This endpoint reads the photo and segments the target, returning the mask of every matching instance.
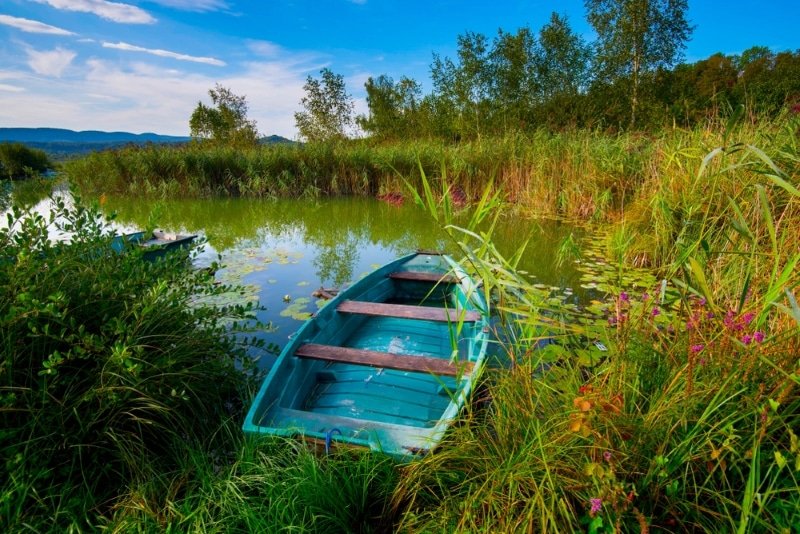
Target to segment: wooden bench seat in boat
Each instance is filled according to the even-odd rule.
[[[465,311],[453,309],[397,304],[379,303],[363,301],[346,300],[337,307],[337,311],[345,313],[424,320],[443,322],[457,322],[461,319],[465,322],[475,322],[480,320],[481,316],[478,311],[470,310]]]
[[[389,274],[389,278],[400,280],[415,281],[430,282],[437,283],[454,284],[459,282],[458,278],[452,275],[442,275],[437,273],[416,271],[397,271]]]
[[[463,373],[469,374],[473,366],[473,362],[462,362],[458,364],[454,364],[448,360],[424,356],[401,355],[383,352],[328,345],[306,343],[299,346],[295,352],[295,356],[341,363],[345,363],[406,371],[430,373],[439,375],[456,376]]]

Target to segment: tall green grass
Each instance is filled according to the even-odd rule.
[[[25,528],[44,531],[88,528],[96,518],[107,514],[124,488],[135,481],[148,480],[179,465],[185,445],[206,444],[222,422],[237,412],[249,389],[247,375],[238,365],[249,363],[241,343],[226,326],[228,319],[243,321],[252,316],[252,306],[207,307],[196,302],[231,289],[216,285],[210,272],[190,269],[181,254],[151,263],[133,246],[123,254],[113,253],[110,244],[113,232],[97,211],[77,203],[73,207],[55,197],[53,210],[47,217],[13,207],[8,214],[7,226],[0,230],[0,442],[3,462],[0,466],[0,521],[5,532]],[[71,242],[50,241],[50,230],[72,233]]]
[[[780,165],[754,146],[736,145],[709,152],[689,181],[708,181],[711,190],[722,182],[737,183],[742,193],[711,209],[718,199],[708,190],[708,203],[694,221],[698,225],[669,248],[665,282],[643,292],[620,286],[607,306],[607,328],[558,322],[546,302],[536,300],[536,292],[513,274],[513,262],[501,257],[491,244],[491,236],[452,226],[447,227],[498,302],[498,308],[516,333],[505,347],[514,368],[489,374],[483,395],[435,452],[404,469],[393,500],[401,531],[590,532],[709,531],[741,532],[792,531],[800,527],[800,447],[796,430],[800,424],[800,308],[795,300],[800,281],[797,239],[797,149],[783,150]],[[610,232],[623,272],[627,249],[636,243],[623,225]],[[447,220],[448,207],[430,186],[419,199],[437,218]],[[579,352],[599,336],[607,347],[604,359],[582,364]],[[561,346],[559,351],[536,350],[532,347],[544,336]],[[742,206],[746,197],[757,205],[751,210]]]
[[[210,457],[206,450],[187,448],[180,470],[162,474],[134,486],[121,498],[104,526],[113,531],[236,532],[390,532],[392,523],[388,502],[397,479],[393,460],[363,451],[340,452],[320,458],[297,441],[263,439],[259,441],[246,440],[241,436],[239,425],[232,421],[221,430],[232,447],[227,457]]]
[[[206,272],[188,274],[181,265],[145,265],[134,255],[100,255],[110,236],[87,210],[68,214],[66,226],[78,230],[78,248],[46,242],[48,220],[33,217],[0,234],[0,327],[0,409],[3,456],[0,514],[5,530],[221,531],[619,532],[684,531],[790,532],[800,528],[800,379],[799,232],[800,172],[795,122],[755,130],[733,124],[725,131],[673,131],[651,138],[590,133],[541,134],[452,147],[424,142],[374,148],[365,143],[336,146],[285,147],[248,153],[150,148],[96,155],[70,163],[72,176],[93,176],[83,186],[152,194],[326,194],[407,191],[446,227],[501,315],[502,347],[512,368],[488,372],[471,405],[433,453],[404,466],[364,452],[317,457],[295,442],[245,440],[238,431],[237,414],[249,387],[230,356],[238,354],[217,310],[187,305],[187,296],[216,288]],[[492,243],[492,220],[503,212],[504,202],[524,203],[531,212],[594,220],[617,273],[602,324],[580,322],[574,312],[549,303],[515,270],[519,256],[503,257]],[[658,265],[663,282],[643,291],[621,285],[630,263]],[[462,228],[454,226],[453,190],[463,189],[477,204]],[[608,350],[583,356],[599,340]]]
[[[441,180],[441,169],[446,167],[448,183],[476,201],[490,177],[509,200],[531,216],[560,217],[589,222],[609,223],[625,219],[637,235],[629,256],[643,265],[666,265],[676,242],[694,239],[704,213],[719,214],[727,207],[727,197],[737,199],[759,176],[745,163],[735,175],[717,172],[725,163],[716,158],[704,163],[704,156],[718,147],[727,147],[728,160],[735,159],[733,146],[769,146],[769,157],[781,165],[786,149],[796,145],[797,118],[783,117],[772,123],[755,125],[733,123],[724,128],[673,129],[650,135],[636,134],[608,135],[598,131],[534,132],[453,145],[435,140],[412,140],[390,144],[378,144],[365,140],[326,144],[276,145],[247,150],[191,144],[183,147],[147,146],[95,153],[66,163],[64,169],[70,180],[92,194],[113,193],[159,196],[199,196],[222,195],[262,196],[373,195],[404,191],[404,180],[410,180],[420,190],[420,168],[433,183]]]

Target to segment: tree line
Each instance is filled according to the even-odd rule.
[[[354,125],[365,135],[378,140],[437,138],[455,141],[543,129],[560,130],[575,128],[652,131],[668,126],[692,127],[730,115],[733,110],[744,109],[754,118],[770,118],[786,111],[800,113],[800,50],[777,52],[758,45],[738,55],[715,54],[694,63],[681,62],[686,43],[693,30],[686,18],[687,0],[586,0],[587,19],[597,34],[596,41],[589,43],[572,29],[566,16],[553,12],[548,22],[536,32],[525,26],[512,33],[501,29],[492,37],[469,31],[457,37],[457,51],[454,59],[434,54],[430,67],[431,93],[423,94],[421,83],[405,75],[396,80],[386,74],[369,78],[365,85],[368,114],[354,116],[353,98],[346,89],[343,76],[323,68],[318,79],[309,75],[295,120],[301,140],[312,142],[346,138],[354,134]],[[217,111],[199,103],[191,122],[193,137],[257,141],[255,123],[246,119],[246,101],[219,86],[210,91]],[[213,129],[221,124],[223,132]]]

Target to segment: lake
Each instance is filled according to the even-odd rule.
[[[259,319],[273,327],[259,335],[267,342],[282,347],[302,322],[323,303],[311,294],[319,288],[340,288],[393,259],[420,249],[454,252],[457,248],[426,212],[409,202],[399,206],[367,198],[323,198],[266,200],[233,198],[158,200],[108,196],[102,200],[103,210],[118,214],[115,223],[123,233],[153,225],[171,232],[199,234],[206,239],[205,249],[197,260],[198,266],[207,266],[221,254],[223,267],[216,275],[223,282],[241,284],[248,289],[242,298],[259,301],[265,309],[259,312]],[[558,222],[529,220],[510,211],[504,214],[494,232],[493,240],[503,254],[509,255],[530,238],[520,266],[533,283],[573,304],[587,303],[599,293],[586,285],[587,273],[570,260],[559,268],[556,261],[558,244],[572,232],[581,233],[574,226]],[[270,367],[273,356],[262,356],[261,366]],[[41,212],[48,211],[45,199],[34,208]]]

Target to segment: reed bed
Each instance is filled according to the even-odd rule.
[[[499,313],[500,344],[512,368],[487,372],[473,402],[434,452],[404,466],[374,454],[343,452],[319,458],[295,442],[245,440],[238,431],[238,407],[247,403],[252,387],[234,367],[236,348],[222,324],[224,312],[186,305],[196,291],[217,291],[207,274],[178,275],[178,265],[149,267],[131,256],[95,257],[108,236],[80,206],[71,216],[86,246],[74,250],[47,244],[42,217],[0,234],[13,259],[0,257],[0,324],[3,475],[0,516],[4,530],[202,531],[495,532],[790,532],[800,527],[800,307],[796,301],[800,280],[800,160],[796,120],[755,128],[733,125],[721,130],[670,131],[651,137],[580,132],[519,136],[456,146],[424,141],[375,147],[360,141],[344,145],[276,147],[245,152],[217,149],[147,147],[93,155],[67,164],[71,178],[97,193],[294,195],[403,193],[425,207],[453,238]],[[503,258],[492,243],[491,222],[512,201],[537,214],[593,221],[601,248],[614,264],[602,319],[591,322],[547,300],[515,271],[519,254]],[[656,265],[661,283],[645,288],[624,285],[630,264]],[[458,216],[452,193],[458,187],[474,202],[470,217]],[[588,360],[580,356],[597,342],[608,350]],[[178,289],[150,285],[155,273],[170,280]],[[105,325],[98,332],[81,325]]]
[[[580,324],[580,316],[552,306],[514,273],[514,261],[499,256],[488,235],[448,225],[449,232],[487,285],[506,324],[513,325],[505,347],[513,368],[490,373],[480,396],[440,450],[404,468],[392,501],[402,532],[442,532],[790,532],[800,524],[800,447],[796,430],[800,424],[800,309],[796,297],[800,282],[797,224],[800,179],[796,144],[781,147],[779,164],[753,145],[735,144],[710,151],[674,194],[704,200],[665,252],[664,280],[652,288],[622,286],[631,248],[640,245],[623,222],[609,230],[608,243],[620,276],[607,282],[612,297],[605,305],[606,317],[598,323]],[[446,223],[449,207],[435,198],[429,185],[418,201]],[[607,350],[595,360],[581,363],[580,355],[597,341]],[[559,350],[536,349],[543,339]],[[714,190],[728,180],[728,195]]]

